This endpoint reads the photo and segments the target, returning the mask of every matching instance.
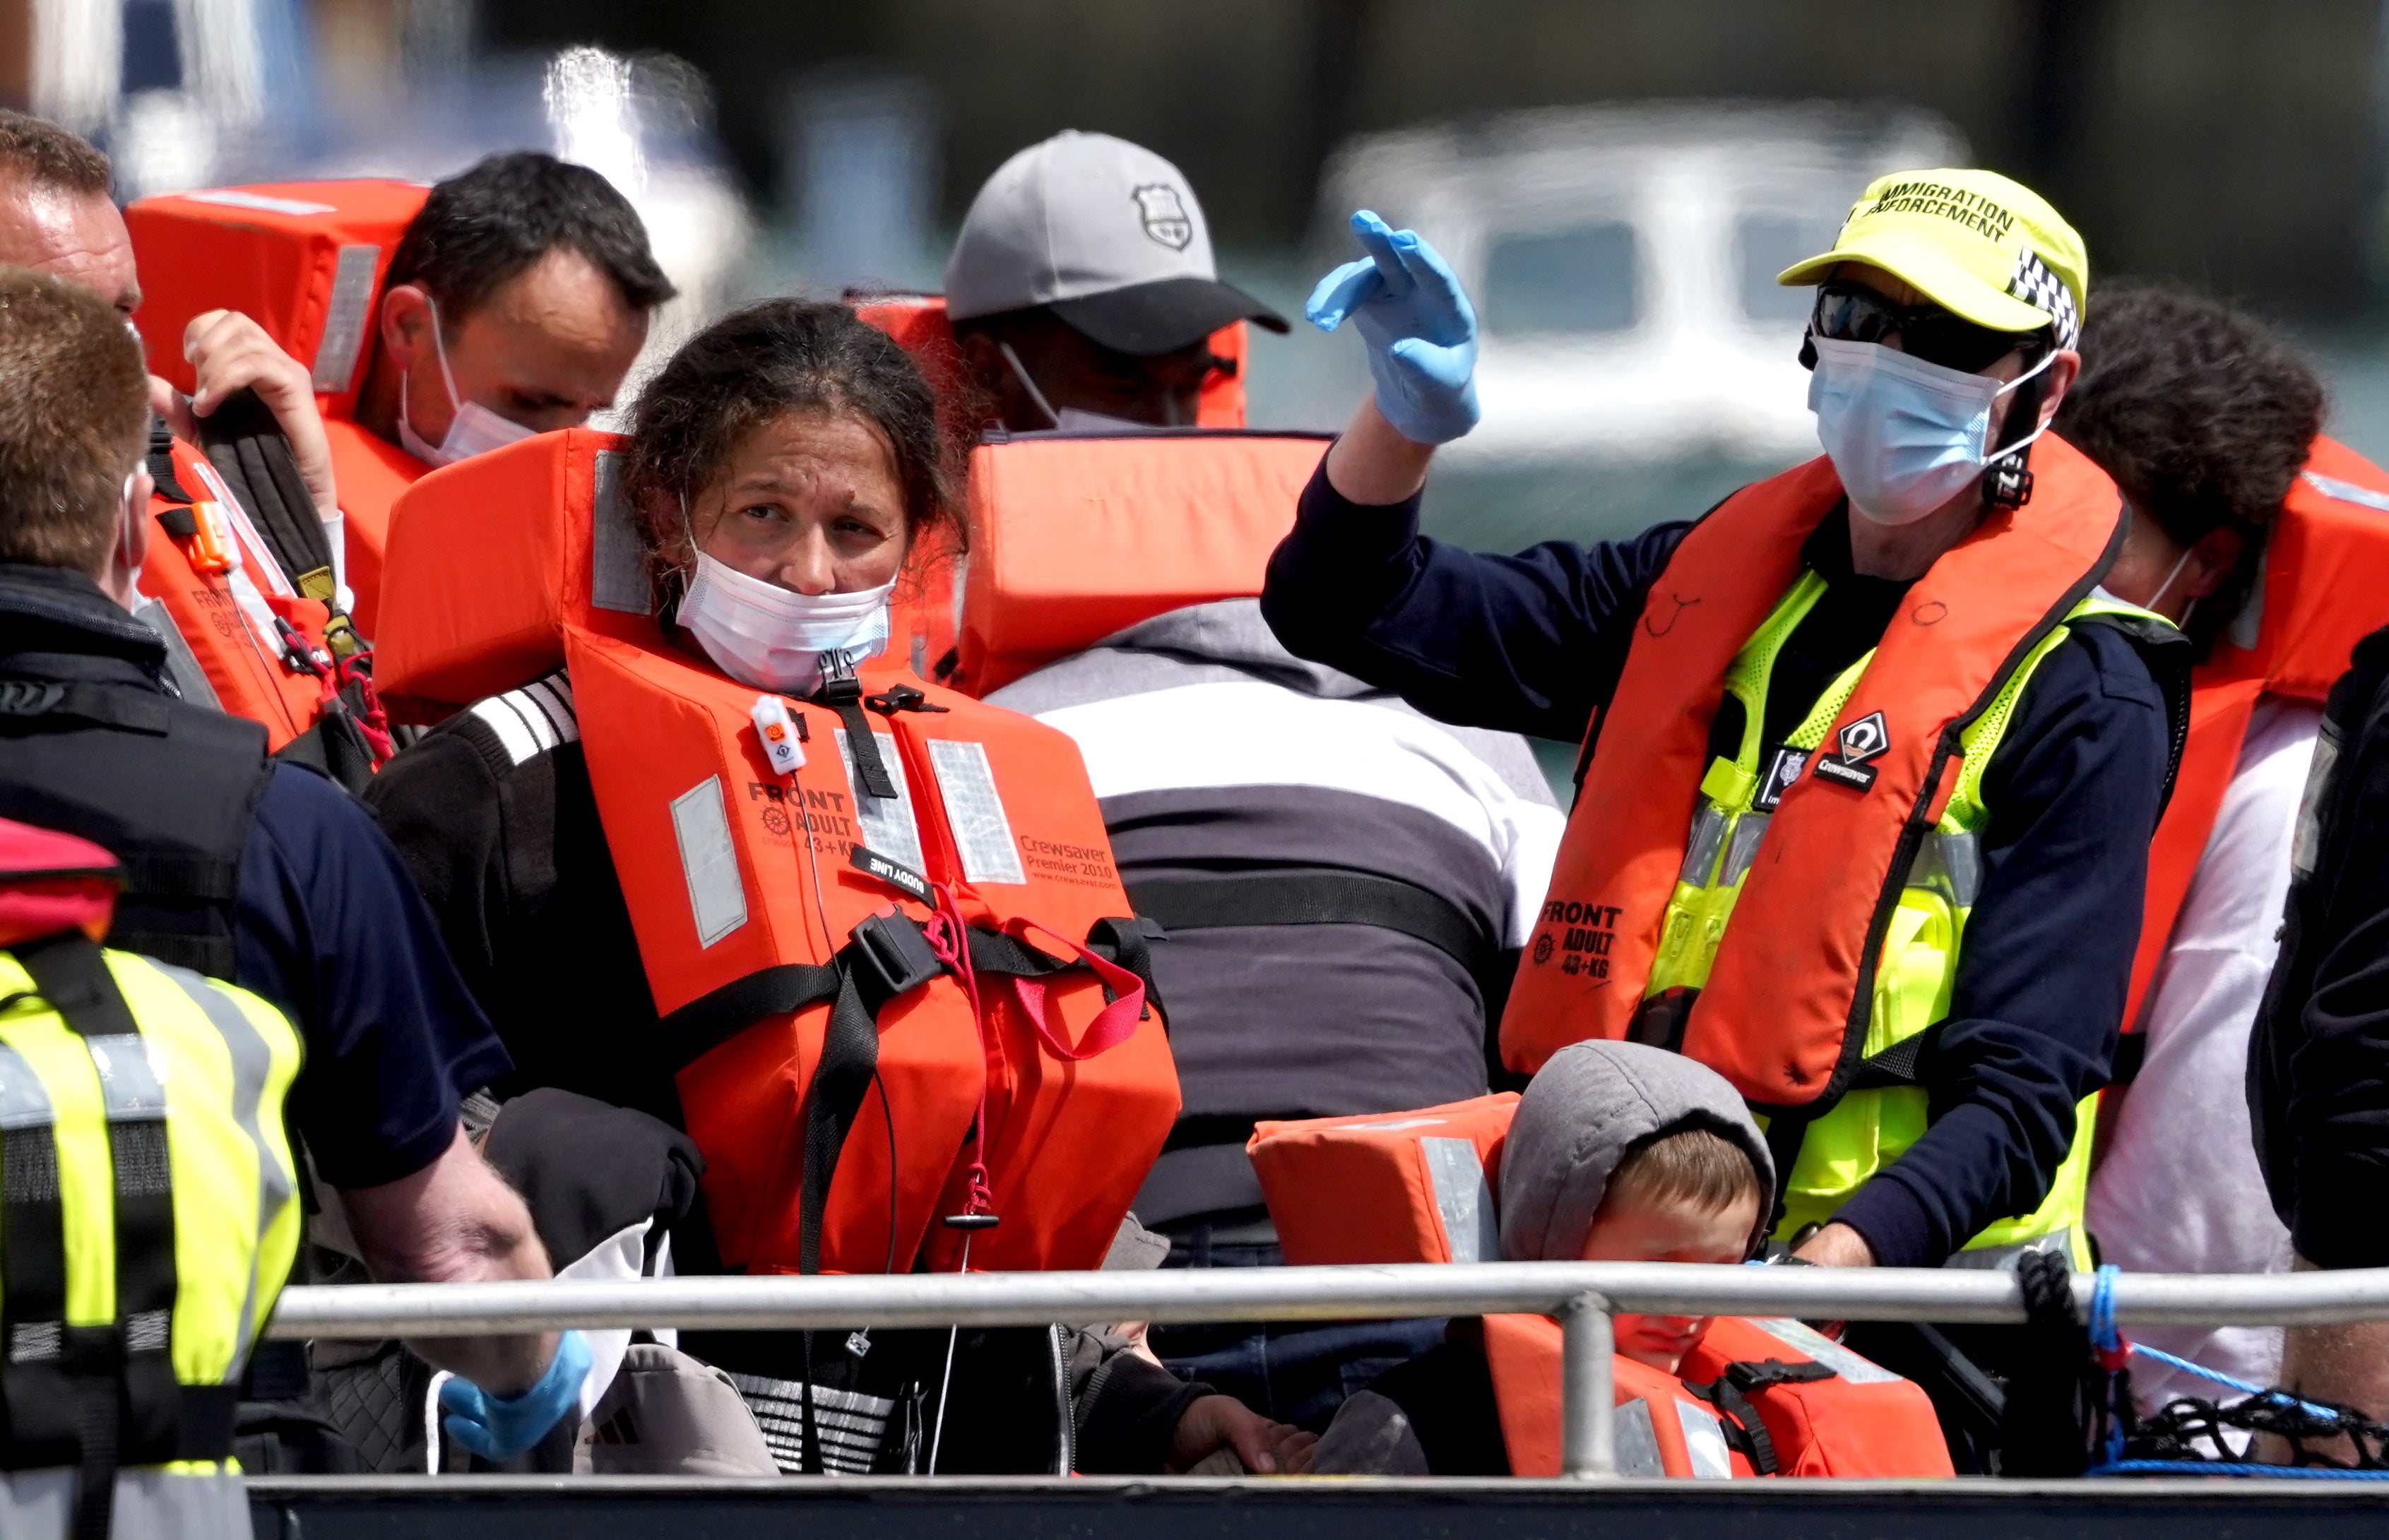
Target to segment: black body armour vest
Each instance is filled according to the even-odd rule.
[[[230,981],[234,970],[233,917],[241,858],[256,807],[271,771],[262,725],[175,699],[162,684],[164,645],[141,622],[101,599],[94,610],[77,594],[43,584],[35,597],[43,614],[31,617],[7,601],[24,589],[0,573],[0,816],[72,834],[99,844],[119,857],[126,876],[108,944]]]

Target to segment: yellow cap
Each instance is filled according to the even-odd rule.
[[[1868,263],[1894,274],[1951,313],[1993,330],[2023,332],[2053,326],[2060,347],[2076,346],[2088,280],[2088,256],[2080,236],[2038,194],[1999,173],[1974,169],[1935,169],[1892,173],[1872,183],[1854,206],[1832,250],[1783,271],[1777,281],[1787,287],[1820,283],[1839,262]]]

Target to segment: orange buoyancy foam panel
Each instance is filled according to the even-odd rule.
[[[177,439],[172,448],[175,481],[196,501],[186,504],[156,494],[149,503],[150,533],[137,589],[160,606],[224,712],[264,725],[270,751],[281,749],[313,725],[329,693],[324,675],[293,656],[292,637],[327,672],[331,662],[323,634],[331,615],[324,603],[300,596],[206,456],[198,448]]]
[[[377,685],[402,720],[429,720],[530,682],[564,661],[563,624],[569,617],[625,635],[652,631],[645,558],[627,508],[614,494],[625,443],[616,434],[572,429],[533,437],[422,476],[393,503],[376,647]]]
[[[593,788],[658,1009],[664,1014],[783,964],[828,964],[867,918],[894,908],[919,922],[929,911],[850,863],[866,819],[835,747],[840,718],[824,708],[786,703],[810,744],[804,764],[786,778],[773,770],[748,715],[758,694],[660,642],[613,637],[569,625],[568,663]],[[977,1111],[988,1070],[967,995],[950,973],[893,997],[878,1011],[872,1079],[840,1147],[821,1222],[819,1268],[832,1272],[906,1271],[913,1264]],[[800,1271],[806,1116],[835,1008],[825,1002],[763,1018],[683,1063],[677,1081],[687,1130],[707,1160],[702,1184],[723,1261],[748,1273]]]
[[[1920,1386],[1833,1341],[1797,1320],[1714,1317],[1678,1367],[1682,1380],[1706,1387],[1732,1377],[1737,1364],[1761,1371],[1744,1375],[1746,1398],[1766,1426],[1779,1475],[1895,1478],[1948,1477],[1955,1471],[1931,1401]],[[1771,1380],[1770,1365],[1819,1365],[1833,1371],[1829,1378]]]
[[[208,189],[141,199],[123,211],[139,270],[144,302],[134,317],[153,369],[185,393],[195,388],[192,367],[182,353],[185,330],[195,316],[217,309],[236,310],[255,319],[284,351],[308,366],[326,417],[348,417],[374,346],[376,298],[396,245],[428,194],[422,184],[361,178]]]
[[[1731,1447],[1716,1410],[1692,1394],[1675,1376],[1620,1354],[1612,1356],[1612,1375],[1616,1406],[1613,1433],[1620,1475],[1709,1479],[1747,1478],[1757,1473],[1741,1451]],[[1557,1322],[1539,1315],[1501,1315],[1483,1317],[1482,1329],[1501,1433],[1513,1476],[1552,1478],[1561,1475],[1563,1331]]]
[[[982,445],[971,462],[972,551],[967,566],[958,670],[950,684],[980,696],[1139,622],[1184,606],[1260,594],[1270,556],[1293,525],[1297,501],[1324,452],[1325,439],[1305,435],[1185,433],[1095,438],[1023,438]]]
[[[1426,1109],[1373,1116],[1259,1122],[1246,1148],[1264,1192],[1286,1262],[1295,1265],[1499,1261],[1501,1253],[1493,1197],[1500,1149],[1519,1098],[1515,1093],[1501,1093]]]
[[[343,518],[346,579],[354,597],[351,618],[368,640],[377,637],[391,510],[398,498],[432,468],[352,420],[330,419],[325,423]]]
[[[2152,843],[2146,902],[2125,1021],[2127,1032],[2142,1030],[2141,1008],[2237,766],[2246,729],[2258,697],[2271,695],[2319,704],[2348,666],[2355,642],[2389,622],[2389,472],[2330,438],[2319,437],[2285,498],[2264,557],[2259,588],[2193,673],[2189,730],[2170,801]]]
[[[953,889],[965,921],[1077,968],[1039,980],[979,971],[976,985],[987,1049],[988,1088],[984,1155],[997,1226],[972,1239],[973,1269],[1097,1268],[1180,1110],[1180,1091],[1160,1005],[1115,968],[1108,980],[1083,949],[1104,923],[1134,929],[1133,906],[1120,885],[1101,812],[1074,740],[1030,717],[935,688],[923,702],[940,711],[895,711],[885,717],[914,806],[926,875]],[[961,1264],[960,1233],[944,1227],[932,1234],[928,1257],[940,1269]],[[866,669],[865,687],[886,687]]]

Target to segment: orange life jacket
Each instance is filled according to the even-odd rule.
[[[1613,1359],[1621,1474],[1716,1477],[1760,1474],[1912,1476],[1948,1475],[1952,1470],[1929,1402],[1919,1388],[1794,1321],[1716,1317],[1673,1377],[1620,1354]],[[1258,1123],[1247,1149],[1262,1185],[1287,1263],[1296,1265],[1501,1260],[1495,1198],[1501,1148],[1519,1097],[1505,1093],[1406,1112]],[[1483,1339],[1512,1471],[1520,1477],[1560,1474],[1561,1328],[1543,1315],[1485,1316]]]
[[[324,603],[299,594],[202,451],[177,439],[171,448],[172,481],[160,477],[149,506],[151,531],[138,586],[140,593],[157,601],[214,694],[213,705],[266,726],[269,751],[278,751],[313,725],[343,680],[324,635],[332,615]]]
[[[2348,665],[2355,642],[2389,621],[2389,473],[2328,437],[2319,437],[2282,506],[2265,556],[2260,589],[2242,614],[2254,622],[2254,635],[2230,626],[2193,674],[2188,734],[2173,796],[2151,847],[2146,904],[2125,1020],[2128,1033],[2141,1030],[2140,1009],[2234,773],[2251,713],[2260,695],[2272,695],[2319,703]]]
[[[966,596],[956,595],[957,564],[950,560],[926,563],[900,586],[891,613],[892,652],[923,678],[932,678],[979,696],[1122,626],[1171,607],[1165,602],[1032,661],[986,656],[984,625],[976,657],[959,617],[984,589],[977,569],[990,554],[990,536],[1011,509],[990,509],[977,474],[973,479],[971,572]],[[850,296],[861,318],[887,332],[907,350],[933,387],[946,430],[963,443],[977,439],[978,417],[969,379],[940,296]],[[1211,352],[1236,366],[1208,376],[1198,401],[1196,427],[1241,430],[1245,419],[1245,391],[1241,375],[1246,346],[1246,325],[1239,320],[1210,338]],[[1291,498],[1278,507],[1274,533],[1252,567],[1251,586],[1202,596],[1207,598],[1259,593],[1259,567],[1290,523]],[[1096,578],[1121,592],[1169,569],[1157,561],[1140,561]],[[1075,547],[1067,552],[1064,571],[1076,574],[1102,571]],[[1050,526],[1083,521],[1081,505],[1071,503]]]
[[[1016,440],[983,445],[972,458],[971,489],[973,542],[962,610],[959,664],[948,683],[980,696],[1131,625],[1182,606],[1260,594],[1270,555],[1291,528],[1296,503],[1324,449],[1315,435],[1208,434]]]
[[[351,614],[364,636],[375,635],[389,506],[425,467],[352,423],[356,399],[375,348],[379,290],[396,245],[428,194],[423,185],[375,178],[205,189],[138,199],[123,212],[142,280],[143,302],[134,318],[152,368],[186,394],[196,386],[192,366],[183,354],[184,332],[194,316],[216,309],[230,309],[253,318],[286,353],[308,365],[330,443],[346,531],[346,577],[354,597]]]
[[[1101,1260],[1179,1108],[1162,1020],[1137,971],[1143,953],[1076,748],[1054,728],[873,665],[842,705],[780,700],[805,760],[789,776],[774,771],[752,713],[760,697],[667,641],[653,618],[642,547],[614,487],[620,439],[578,430],[543,436],[428,475],[397,505],[385,675],[395,691],[461,703],[568,666],[593,788],[678,1074],[687,1129],[708,1159],[704,1187],[724,1260],[747,1271],[875,1271],[958,1266],[966,1234],[972,1268],[1092,1267]],[[933,1226],[933,1220],[982,1210],[1001,1219],[988,1231]],[[432,568],[475,579],[442,586],[397,579]]]
[[[346,577],[353,597],[351,615],[363,635],[377,638],[390,512],[399,496],[433,468],[351,419],[326,419],[324,425],[330,451],[345,529]]]
[[[1956,789],[1961,728],[1993,699],[2030,643],[2061,622],[2106,569],[2120,535],[2120,499],[2111,481],[2073,447],[2047,434],[2033,455],[2034,494],[2022,508],[1994,513],[1913,584],[1826,740],[1880,712],[1884,748],[1847,777],[1832,777],[1813,766],[1782,793],[1705,985],[1683,1015],[1680,1050],[1718,1071],[1758,1108],[1831,1107],[1852,1079],[1870,1022],[1878,938],[1915,847]],[[1823,456],[1739,491],[1692,529],[1652,585],[1612,701],[1596,721],[1589,763],[1535,934],[1525,950],[1501,1027],[1504,1061],[1530,1072],[1568,1042],[1633,1033],[1709,756],[1708,737],[1728,667],[1800,573],[1802,544],[1843,495],[1829,461]],[[1603,967],[1596,988],[1559,966],[1569,930],[1584,932]]]

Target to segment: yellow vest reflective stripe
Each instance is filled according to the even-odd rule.
[[[1965,926],[1981,879],[1980,832],[1989,820],[1980,782],[2031,675],[2076,623],[2110,617],[2165,626],[2163,619],[2096,590],[2027,651],[1987,709],[1962,731],[1960,777],[1942,816],[1921,847],[1897,902],[1880,956],[1863,1057],[1884,1065],[1883,1080],[1913,1066],[1894,1052],[1948,1016]],[[1805,571],[1738,654],[1723,684],[1744,710],[1744,730],[1735,758],[1715,760],[1705,776],[1677,887],[1671,898],[1644,996],[1704,984],[1766,828],[1769,765],[1761,763],[1768,687],[1776,656],[1825,590],[1824,580]],[[1911,1084],[1853,1090],[1808,1126],[1784,1181],[1779,1239],[1827,1219],[1860,1187],[1922,1136],[1927,1124],[1925,1092]],[[1985,1265],[2024,1248],[2064,1250],[2078,1268],[2090,1264],[2082,1216],[2093,1129],[2094,1097],[2077,1107],[2076,1135],[2044,1200],[2032,1214],[2001,1219],[1970,1240],[1949,1265]],[[1846,668],[1820,696],[1785,746],[1813,753],[1858,686],[1872,651]]]
[[[203,1482],[230,1453],[233,1408],[241,1370],[295,1258],[301,1222],[282,1108],[300,1065],[300,1042],[288,1020],[239,988],[127,953],[105,952],[72,932],[0,953],[0,1377],[7,1420],[5,1464],[15,1472],[76,1464],[88,1493],[100,1462],[152,1467]],[[110,1452],[101,1445],[121,1394],[123,1413]]]

